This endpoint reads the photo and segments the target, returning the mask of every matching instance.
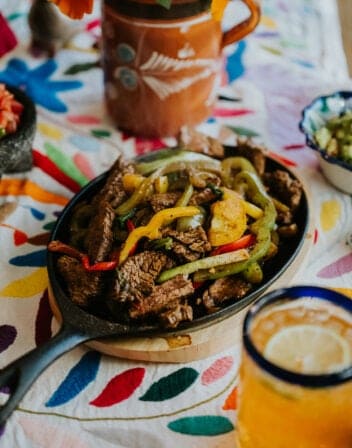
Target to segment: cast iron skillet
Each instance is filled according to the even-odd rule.
[[[264,273],[265,282],[258,286],[242,299],[225,307],[214,313],[196,318],[192,321],[181,324],[176,330],[161,330],[159,326],[145,325],[133,326],[109,321],[88,313],[73,303],[64,290],[64,286],[56,269],[57,253],[47,252],[47,265],[50,287],[61,315],[62,321],[60,329],[56,335],[45,343],[29,352],[0,371],[0,388],[6,386],[10,389],[9,397],[5,404],[0,408],[0,427],[4,424],[35,380],[54,360],[83,342],[99,338],[135,336],[169,334],[175,335],[184,331],[197,330],[219,322],[237,313],[262,295],[267,288],[288,268],[298,254],[303,244],[309,221],[308,201],[304,192],[301,202],[300,207],[296,214],[296,220],[299,230],[298,234],[283,246],[277,255],[265,264]],[[102,186],[107,179],[107,171],[93,180],[71,199],[62,212],[52,232],[50,240],[57,240],[66,241],[69,223],[74,206],[87,197],[92,197]],[[273,159],[267,158],[266,171],[277,169],[289,171],[292,177],[296,177],[287,168]],[[155,157],[155,153],[151,153],[149,160]],[[148,155],[143,157],[143,161],[148,160]]]

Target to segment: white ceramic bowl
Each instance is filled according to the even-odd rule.
[[[340,159],[328,155],[325,150],[319,147],[314,138],[314,134],[319,128],[323,127],[330,118],[338,116],[342,113],[348,111],[352,111],[352,92],[348,91],[339,91],[330,95],[322,96],[317,98],[302,111],[302,119],[299,124],[300,130],[305,134],[307,146],[318,152],[321,169],[324,175],[329,182],[337,188],[345,193],[352,194],[352,165],[345,162]]]

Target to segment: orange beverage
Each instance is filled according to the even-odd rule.
[[[243,340],[243,353],[240,371],[239,402],[237,425],[237,448],[352,448],[352,302],[349,298],[327,289],[309,286],[298,286],[271,292],[255,304],[247,315],[244,323]]]

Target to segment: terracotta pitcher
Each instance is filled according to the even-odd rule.
[[[171,8],[167,9],[157,4],[155,0],[104,0],[102,6],[102,50],[106,103],[109,114],[118,128],[139,136],[152,137],[175,136],[183,125],[195,125],[210,116],[214,104],[221,71],[221,54],[223,47],[242,38],[255,28],[260,18],[260,8],[256,0],[242,0],[251,12],[249,17],[226,32],[222,31],[220,22],[214,20],[209,10],[209,0],[172,0]]]

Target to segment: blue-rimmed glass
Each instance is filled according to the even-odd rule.
[[[264,370],[283,381],[309,387],[321,387],[337,385],[346,381],[352,380],[352,365],[347,368],[340,371],[328,374],[322,374],[316,375],[295,373],[277,366],[263,357],[253,343],[250,334],[252,321],[262,310],[276,303],[284,301],[290,301],[304,297],[310,297],[327,301],[344,309],[348,312],[352,314],[352,301],[347,297],[332,290],[313,286],[297,286],[276,290],[267,294],[250,309],[245,318],[243,328],[243,343],[246,350],[253,360]]]
[[[344,335],[351,344],[352,301],[347,297],[332,290],[315,286],[294,286],[273,291],[267,294],[249,309],[245,318],[243,326],[243,346],[239,386],[237,422],[237,448],[352,448],[352,365],[331,373],[317,374],[303,374],[280,367],[263,356],[262,351],[268,340],[260,338],[264,335],[270,337],[282,329],[292,325],[303,325],[307,322],[329,327],[342,321],[347,323],[343,327]],[[293,321],[279,314],[286,309],[285,304],[289,304],[288,309],[297,311]],[[324,317],[324,312],[331,309],[332,321],[327,322]],[[315,312],[300,315],[302,306],[306,306]],[[318,303],[322,304],[322,315]],[[297,299],[297,309],[293,304]],[[260,327],[265,332],[260,334]],[[258,328],[257,323],[262,322]]]

